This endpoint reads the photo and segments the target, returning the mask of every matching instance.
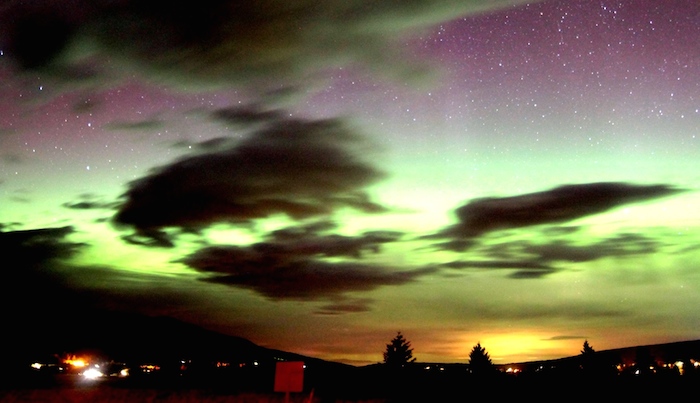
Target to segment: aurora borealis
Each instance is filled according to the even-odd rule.
[[[400,330],[411,342],[419,362],[464,362],[478,341],[498,364],[577,355],[585,339],[597,350],[700,338],[700,204],[698,158],[700,154],[700,3],[693,1],[547,1],[535,2],[423,0],[318,2],[152,1],[44,1],[11,1],[0,7],[0,238],[8,291],[2,301],[7,321],[16,321],[18,339],[49,317],[79,318],[76,307],[169,316],[253,341],[264,346],[357,365],[381,361],[385,344]],[[39,302],[18,312],[14,295],[33,295]]]

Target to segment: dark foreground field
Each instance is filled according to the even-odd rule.
[[[171,403],[194,403],[198,402],[205,403],[278,403],[285,402],[285,396],[281,394],[244,393],[232,395],[203,390],[176,390],[148,389],[119,389],[102,387],[102,388],[77,389],[73,388],[21,390],[13,390],[0,392],[0,401],[9,403],[16,402],[41,402],[52,403],[56,402],[71,403],[83,403],[98,402],[121,403],[156,402]],[[291,394],[289,401],[296,403],[309,402],[310,395],[305,394]],[[320,402],[315,397],[312,402]]]
[[[460,380],[435,377],[431,378],[398,380],[388,383],[383,379],[348,380],[353,384],[341,390],[315,389],[290,394],[289,402],[297,403],[362,403],[419,402],[516,401],[565,401],[569,400],[624,401],[659,399],[687,400],[695,398],[699,386],[700,377],[617,377],[613,378],[557,377],[504,377],[476,378],[464,377]],[[123,403],[139,402],[188,403],[232,402],[267,403],[285,402],[285,394],[268,391],[251,391],[227,388],[221,385],[210,387],[175,382],[153,386],[106,379],[90,383],[79,379],[64,376],[36,384],[19,384],[15,387],[5,384],[0,390],[0,402],[50,402],[77,403],[100,402]]]
[[[324,396],[319,394],[313,389],[298,393],[290,393],[288,399],[284,393],[273,392],[271,387],[260,388],[260,385],[242,386],[238,383],[225,384],[219,381],[213,382],[193,381],[189,379],[136,380],[107,378],[96,380],[87,380],[77,375],[55,375],[32,378],[4,379],[0,384],[0,403],[25,402],[68,403],[90,403],[94,402],[125,403],[155,402],[164,403],[277,403],[288,402],[293,403],[350,402],[381,403],[386,399],[368,399],[354,398],[350,400],[339,396],[332,396],[327,390]]]

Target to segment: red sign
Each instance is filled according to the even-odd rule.
[[[300,361],[290,361],[286,362],[276,362],[276,368],[274,386],[274,392],[303,392],[304,363]]]

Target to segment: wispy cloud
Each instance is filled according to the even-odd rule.
[[[474,309],[479,309],[472,314],[482,318],[498,320],[526,321],[539,320],[562,320],[572,322],[584,322],[590,320],[594,320],[603,321],[608,320],[612,321],[625,319],[635,315],[631,311],[619,308],[610,308],[589,301],[586,305],[574,302],[562,302],[558,304],[545,304],[529,303],[514,304],[504,307],[497,307],[486,304],[481,304]]]
[[[540,278],[556,272],[557,268],[550,265],[544,262],[539,262],[535,260],[522,260],[459,260],[446,263],[441,266],[451,269],[468,269],[491,270],[497,270],[501,269],[511,271],[508,277],[521,279],[530,278]]]
[[[101,197],[91,194],[83,194],[78,197],[78,200],[64,203],[63,207],[70,209],[77,210],[112,210],[119,206],[117,202],[111,201],[104,201]]]
[[[364,0],[321,2],[311,0],[234,2],[223,0],[151,1],[145,2],[137,0],[109,1],[75,0],[60,2],[46,0],[27,2],[11,1],[0,7],[0,36],[7,56],[23,69],[40,69],[64,80],[103,80],[138,75],[150,81],[168,82],[186,86],[246,84],[279,88],[279,82],[289,83],[302,81],[329,67],[350,64],[363,65],[386,74],[407,76],[423,69],[415,62],[405,62],[405,55],[399,55],[394,42],[399,34],[462,16],[522,2],[514,0],[457,1],[453,0],[407,0],[387,2]]]
[[[571,268],[573,264],[581,264],[608,258],[624,258],[635,256],[651,255],[660,251],[664,245],[654,237],[635,233],[622,233],[586,243],[569,238],[552,236],[543,241],[537,241],[522,239],[511,241],[480,245],[472,250],[470,254],[481,258],[469,260],[455,260],[439,266],[454,270],[505,270],[509,271],[508,277],[519,279],[527,279],[540,278]],[[552,231],[542,231],[551,235]],[[567,235],[567,231],[560,234]]]
[[[584,336],[574,335],[558,335],[542,340],[549,341],[572,340],[584,340],[588,337]]]
[[[314,312],[319,315],[325,315],[330,316],[351,313],[357,313],[366,312],[371,310],[370,306],[373,301],[367,298],[338,298],[330,302],[320,307],[320,308]]]
[[[133,121],[114,121],[106,124],[104,127],[109,130],[116,131],[149,131],[157,129],[164,126],[164,121],[157,119],[147,119],[149,120]]]

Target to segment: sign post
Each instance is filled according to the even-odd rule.
[[[303,392],[304,363],[300,361],[285,361],[281,362],[277,362],[276,367],[274,385],[274,392],[285,392],[285,402],[288,403],[289,401],[290,392]]]

